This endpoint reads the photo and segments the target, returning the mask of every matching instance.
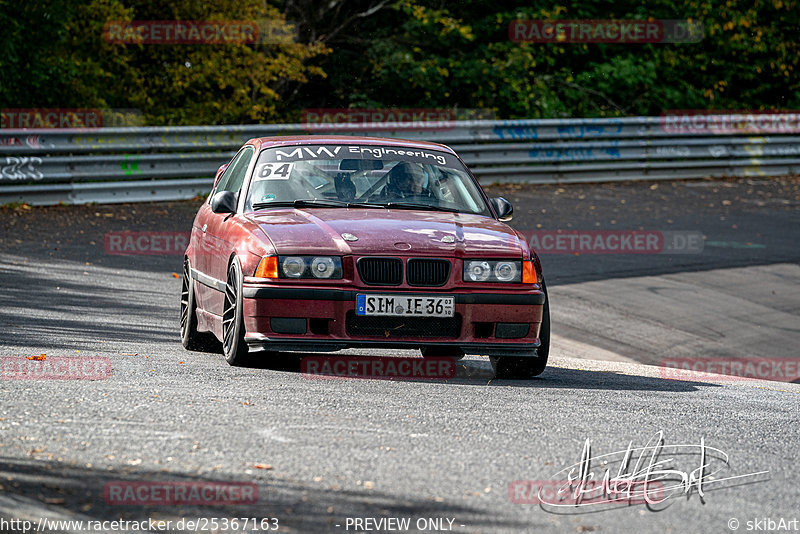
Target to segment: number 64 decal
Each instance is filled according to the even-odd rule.
[[[290,176],[293,165],[293,163],[265,163],[257,166],[255,173],[256,177],[260,179],[275,180],[288,180]]]

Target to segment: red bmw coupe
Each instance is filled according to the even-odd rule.
[[[255,138],[246,143],[229,163],[218,170],[211,193],[195,218],[185,256],[180,319],[182,342],[187,349],[199,349],[216,337],[229,364],[242,364],[251,352],[332,351],[353,347],[420,349],[423,356],[488,355],[498,378],[525,378],[541,374],[547,363],[550,333],[549,301],[538,258],[521,234],[503,223],[511,218],[512,205],[503,198],[488,198],[455,151],[440,144],[392,139],[325,136]]]

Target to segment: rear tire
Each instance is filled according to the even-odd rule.
[[[188,258],[184,258],[184,265],[181,295],[180,320],[180,325],[181,341],[184,348],[193,351],[213,352],[218,344],[212,333],[201,333],[197,331],[197,324],[196,305],[194,291],[194,285],[191,276],[191,270]]]
[[[245,364],[249,353],[248,347],[244,339],[244,330],[242,306],[242,271],[237,258],[233,258],[229,267],[225,293],[223,316],[222,315],[223,353],[228,363],[233,366],[240,366]]]
[[[496,378],[501,379],[525,379],[539,375],[545,370],[549,354],[550,342],[550,320],[549,297],[543,280],[542,287],[545,297],[542,315],[542,320],[539,337],[541,345],[536,350],[536,356],[489,356]]]

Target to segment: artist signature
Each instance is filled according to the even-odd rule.
[[[543,508],[564,513],[566,508],[607,508],[613,505],[644,504],[653,509],[664,509],[671,498],[696,494],[704,505],[707,491],[768,480],[768,471],[726,476],[731,468],[728,454],[719,448],[707,446],[703,437],[695,444],[665,445],[664,432],[660,431],[642,447],[634,447],[632,440],[626,449],[593,457],[591,440],[586,438],[579,462],[557,472],[553,479],[563,481],[555,491],[543,491],[539,489],[538,499]]]

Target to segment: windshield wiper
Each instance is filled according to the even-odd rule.
[[[353,208],[357,207],[378,208],[382,208],[385,206],[378,204],[358,203],[348,202],[331,199],[299,199],[292,201],[280,201],[255,203],[252,207],[256,210],[274,207],[285,207],[304,208],[309,207],[332,208]]]
[[[389,202],[381,205],[384,207],[392,209],[407,209],[411,210],[415,209],[433,211],[441,211],[455,213],[460,213],[459,209],[441,206],[427,204],[413,203],[405,203]]]
[[[252,208],[256,210],[277,207],[284,207],[305,208],[309,207],[330,208],[378,208],[416,210],[439,211],[459,213],[458,209],[427,204],[390,202],[386,203],[371,203],[349,202],[331,199],[298,199],[293,201],[279,201],[255,203]]]

